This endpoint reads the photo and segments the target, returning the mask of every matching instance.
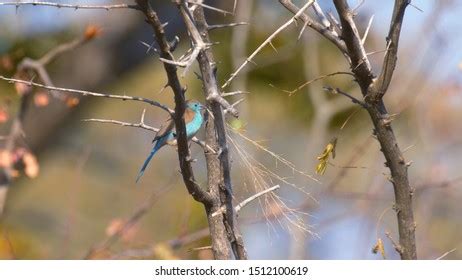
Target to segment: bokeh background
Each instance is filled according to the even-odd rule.
[[[346,99],[326,92],[324,86],[337,87],[359,97],[359,91],[349,75],[339,75],[319,80],[293,93],[287,93],[305,82],[330,73],[349,70],[342,55],[330,43],[308,28],[297,41],[301,26],[293,25],[274,39],[273,44],[277,51],[266,47],[237,77],[227,91],[243,90],[248,92],[239,107],[241,117],[237,120],[229,118],[232,174],[236,203],[263,189],[276,185],[281,187],[272,195],[263,197],[244,208],[239,215],[239,222],[250,259],[381,259],[382,255],[371,252],[379,239],[383,242],[387,259],[399,259],[386,233],[397,241],[396,216],[392,209],[394,198],[384,161],[367,115]],[[185,258],[200,259],[212,258],[210,251],[193,249],[210,244],[203,208],[189,196],[179,176],[175,148],[166,148],[157,154],[140,183],[134,184],[137,172],[151,148],[152,132],[135,128],[81,121],[91,117],[138,123],[145,108],[145,123],[157,127],[167,116],[163,111],[137,103],[87,97],[67,102],[54,98],[46,92],[37,90],[29,105],[24,125],[25,143],[37,160],[38,174],[26,177],[21,171],[9,188],[5,210],[0,219],[0,259],[152,258],[157,259]],[[418,256],[423,259],[435,259],[447,252],[446,259],[462,259],[462,173],[462,83],[462,27],[460,21],[462,2],[447,0],[414,0],[406,12],[396,72],[385,99],[391,114],[395,114],[394,129],[407,161],[411,161],[410,180],[415,189],[415,210]],[[14,74],[17,63],[25,57],[38,58],[54,47],[82,36],[88,26],[97,26],[102,32],[94,40],[59,57],[46,68],[56,86],[146,97],[173,106],[172,92],[168,89],[160,92],[167,79],[157,57],[142,43],[153,44],[153,34],[138,12],[130,10],[97,11],[33,7],[0,6],[0,74],[9,77]],[[248,25],[211,31],[212,39],[219,43],[213,46],[222,83],[267,37],[292,16],[277,1],[257,0],[240,0],[234,17],[207,11],[209,24],[246,21]],[[384,55],[385,39],[392,10],[392,1],[366,1],[358,8],[357,23],[363,33],[371,16],[375,16],[365,45],[377,72]],[[180,44],[175,53],[177,57],[190,46],[176,8],[168,1],[155,1],[155,7],[163,21],[168,21],[167,32],[169,38],[180,36]],[[12,84],[0,80],[0,136],[8,135],[20,98]],[[333,137],[337,137],[336,158],[331,160],[324,175],[314,175],[318,156]],[[203,100],[200,82],[192,71],[198,71],[195,65],[183,80],[188,87],[188,97]],[[203,151],[193,144],[194,167],[199,184],[206,184]],[[208,3],[232,11],[233,1],[216,1]],[[335,14],[331,1],[321,0],[319,5]],[[113,236],[124,224],[126,229],[121,236]],[[94,0],[93,4],[122,2]],[[352,6],[362,1],[349,1]],[[0,147],[5,150],[3,136]]]

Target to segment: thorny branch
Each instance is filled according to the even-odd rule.
[[[209,191],[216,198],[212,208],[207,213],[213,237],[212,223],[220,235],[226,234],[227,240],[219,239],[212,239],[212,249],[216,258],[230,259],[229,247],[227,243],[231,244],[231,248],[234,254],[237,259],[246,259],[247,256],[243,242],[235,221],[235,215],[232,202],[232,189],[227,139],[223,108],[235,116],[237,116],[237,112],[221,95],[216,76],[217,69],[211,49],[205,46],[211,45],[208,33],[208,27],[202,7],[192,5],[190,9],[184,1],[180,1],[178,6],[192,43],[194,47],[202,46],[198,55],[197,60],[199,64],[204,93],[212,112],[213,121],[206,122],[206,143],[211,146],[219,150],[219,155],[206,154],[208,175]],[[223,215],[213,217],[211,214],[224,205],[227,212]],[[221,253],[216,249],[221,248]],[[216,227],[217,224],[221,224],[220,226]]]
[[[10,83],[17,83],[24,84],[28,86],[33,86],[44,89],[49,90],[56,92],[60,92],[78,94],[85,96],[100,97],[105,98],[116,99],[124,101],[134,101],[141,102],[160,108],[164,110],[170,114],[174,114],[174,111],[166,106],[159,103],[159,102],[155,101],[142,97],[133,96],[125,95],[118,95],[105,93],[101,93],[82,90],[74,89],[59,87],[49,86],[35,82],[5,77],[0,75],[0,79],[4,80]]]
[[[410,0],[395,0],[394,8],[387,41],[387,49],[380,76],[376,79],[365,51],[364,42],[359,33],[354,20],[355,11],[350,8],[346,0],[333,0],[340,19],[340,36],[336,36],[333,32],[326,28],[323,29],[321,23],[312,24],[313,20],[307,16],[302,17],[305,22],[309,22],[308,26],[320,33],[337,46],[347,59],[362,93],[366,107],[374,126],[374,133],[381,146],[381,150],[386,160],[386,166],[391,170],[391,179],[394,189],[399,235],[399,244],[395,247],[400,248],[401,259],[417,259],[415,239],[415,225],[412,207],[412,190],[410,186],[407,171],[408,167],[399,148],[391,125],[392,119],[387,112],[385,105],[382,99],[391,81],[396,64],[399,38],[405,10]],[[284,7],[294,14],[298,13],[299,9],[289,0],[278,0]],[[329,17],[336,21],[334,16]]]
[[[138,123],[132,123],[115,120],[105,119],[94,119],[96,118],[88,119],[84,119],[81,121],[87,122],[106,123],[111,124],[128,127],[142,128],[143,129],[155,132],[159,132],[159,128],[156,128],[145,124],[144,122],[144,118],[142,117],[141,121]],[[193,137],[191,140],[203,148],[203,149],[208,151],[212,153],[216,153],[216,151],[215,151],[203,141],[198,139],[197,137]]]
[[[175,105],[176,103],[174,116],[175,126],[177,132],[178,154],[182,176],[189,193],[199,202],[203,203],[206,207],[212,203],[212,198],[210,194],[199,186],[195,181],[190,159],[190,154],[186,132],[186,126],[183,117],[186,107],[186,103],[184,95],[186,89],[182,87],[178,77],[176,68],[174,65],[164,62],[164,68],[168,78],[168,84],[172,89],[174,93]],[[148,0],[135,0],[145,17],[147,22],[152,28],[154,32],[156,41],[158,45],[161,58],[169,60],[174,60],[165,33],[163,24],[160,21],[156,13],[150,5]]]
[[[37,1],[24,1],[20,2],[0,2],[0,6],[15,6],[17,9],[21,6],[46,6],[60,8],[68,8],[77,10],[80,9],[102,10],[125,9],[133,9],[137,10],[139,6],[135,5],[127,4],[104,5],[87,5],[71,4],[57,3],[53,2]]]
[[[238,69],[233,72],[226,82],[222,85],[222,89],[227,87],[231,82],[246,65],[250,62],[252,62],[253,58],[266,46],[271,43],[271,42],[276,36],[293,23],[300,17],[304,16],[304,11],[310,7],[313,3],[315,1],[311,0],[310,0],[299,10],[297,11],[293,17],[280,27],[267,38],[250,56],[246,58],[246,59],[238,68]]]

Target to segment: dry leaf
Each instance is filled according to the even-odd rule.
[[[38,176],[39,172],[39,166],[38,162],[36,158],[32,153],[28,152],[26,152],[22,158],[25,167],[24,171],[27,177],[28,176],[30,178],[34,178]]]
[[[379,252],[380,252],[384,260],[385,259],[386,259],[385,251],[383,243],[381,239],[382,238],[379,238],[376,243],[372,250],[373,253],[376,254]]]
[[[34,102],[37,107],[43,107],[48,105],[50,101],[49,99],[49,95],[45,92],[43,91],[38,91],[40,92],[36,92],[34,96]]]

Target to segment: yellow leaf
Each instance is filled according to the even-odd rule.
[[[383,243],[381,239],[382,238],[379,238],[376,243],[372,250],[373,253],[376,254],[379,252],[380,252],[384,260],[385,259],[386,259],[385,251]]]
[[[335,158],[335,151],[337,140],[335,136],[326,146],[324,150],[321,155],[320,154],[317,158],[317,160],[321,161],[319,163],[316,167],[316,173],[322,175],[323,175],[327,167],[328,159],[329,159],[329,155],[332,155],[332,158]]]

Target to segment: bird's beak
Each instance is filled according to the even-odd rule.
[[[205,110],[206,108],[206,106],[205,106],[201,104],[200,103],[200,107],[199,105],[200,110]]]

